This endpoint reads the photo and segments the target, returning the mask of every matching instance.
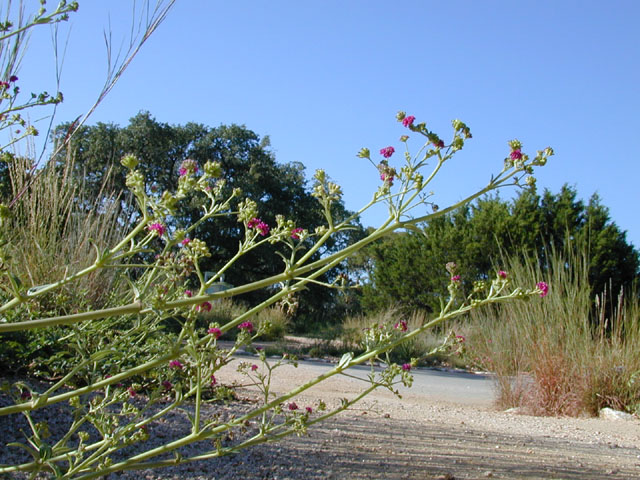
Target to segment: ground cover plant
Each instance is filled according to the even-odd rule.
[[[481,190],[446,208],[435,208],[426,193],[434,177],[472,137],[468,126],[454,119],[448,141],[411,115],[399,111],[401,156],[388,142],[376,154],[364,147],[357,156],[381,182],[370,202],[357,212],[336,219],[333,206],[341,200],[342,190],[322,169],[315,173],[312,194],[320,206],[325,222],[312,229],[275,212],[267,212],[238,188],[228,189],[220,161],[187,159],[177,163],[169,188],[159,190],[142,169],[137,155],[124,155],[120,160],[126,171],[125,184],[133,200],[126,207],[118,201],[89,208],[76,198],[59,209],[50,210],[51,234],[74,243],[62,266],[41,267],[39,262],[51,262],[46,245],[13,235],[13,225],[29,225],[30,190],[38,193],[63,165],[52,161],[41,170],[30,170],[30,176],[11,201],[0,206],[1,227],[2,293],[0,336],[38,332],[70,347],[55,368],[53,381],[45,386],[28,381],[3,382],[2,391],[11,402],[0,407],[0,416],[22,415],[30,425],[23,441],[1,447],[21,449],[26,457],[18,464],[0,466],[0,474],[46,473],[57,478],[96,478],[119,471],[162,467],[231,454],[260,443],[276,441],[287,435],[304,433],[308,427],[343,411],[378,387],[395,391],[398,384],[410,385],[417,359],[395,364],[390,353],[436,326],[480,307],[545,295],[549,286],[540,278],[530,285],[516,286],[502,269],[464,295],[455,264],[447,264],[447,294],[434,314],[411,325],[403,321],[383,321],[365,331],[360,353],[346,353],[332,370],[277,397],[268,388],[278,366],[296,359],[269,362],[261,351],[259,365],[241,362],[238,368],[262,391],[262,400],[237,417],[203,416],[203,403],[219,392],[215,373],[233,360],[234,353],[270,331],[278,316],[268,308],[295,309],[299,295],[312,284],[339,290],[351,288],[348,275],[325,276],[353,253],[395,231],[410,230],[500,187],[533,185],[533,168],[545,165],[553,151],[548,147],[529,157],[518,140],[510,141],[498,171]],[[298,395],[332,376],[345,373],[351,366],[370,362],[371,372],[361,392],[334,409],[295,403]],[[244,256],[273,246],[282,263],[280,272],[223,290],[213,288]],[[207,276],[201,264],[213,253],[198,232],[202,223],[224,221],[240,233],[240,242],[222,265]],[[331,239],[357,227],[359,214],[379,203],[388,206],[388,218],[361,239],[319,256]],[[189,431],[164,440],[160,446],[144,447],[154,423],[188,403],[193,405]],[[43,9],[24,24],[5,24],[2,42],[18,40],[21,30],[63,18],[78,6],[62,2],[52,16]],[[231,318],[220,315],[204,326],[202,319],[214,310],[215,302],[259,291],[266,292],[265,299],[232,313]],[[19,80],[9,67],[4,70],[2,123],[11,124],[19,91],[13,85]],[[53,436],[42,411],[65,404],[73,414],[65,433]],[[74,238],[80,225],[100,223],[105,219],[114,219],[108,235]],[[199,213],[186,224],[174,220],[178,208],[187,202]],[[203,445],[203,454],[182,456],[180,448],[195,443]],[[61,181],[54,201],[74,190],[74,184]],[[118,223],[120,212],[110,214],[109,205],[115,205],[127,212],[130,223]],[[92,299],[86,296],[96,281],[106,290]],[[221,348],[218,342],[235,332],[231,348]],[[25,262],[20,254],[28,248],[38,251]],[[385,367],[380,371],[372,367],[378,361]],[[18,346],[25,337],[12,339]],[[90,258],[80,247],[92,250]],[[257,428],[246,430],[251,421]],[[272,214],[274,222],[263,220]]]

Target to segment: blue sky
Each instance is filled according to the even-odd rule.
[[[510,139],[518,138],[529,153],[551,145],[557,154],[537,175],[539,188],[557,192],[564,183],[572,184],[585,201],[596,191],[630,241],[640,248],[640,216],[637,212],[640,171],[635,141],[640,130],[640,28],[640,2],[634,1],[403,1],[246,1],[180,0],[89,123],[114,122],[124,126],[139,110],[148,110],[158,121],[179,124],[192,121],[212,126],[234,123],[243,124],[261,136],[269,136],[278,162],[303,161],[310,177],[315,169],[322,168],[343,187],[347,208],[356,209],[368,201],[380,182],[376,170],[355,155],[363,145],[376,152],[386,145],[401,146],[398,137],[406,132],[394,119],[397,110],[405,110],[448,139],[451,119],[459,118],[469,125],[474,137],[436,182],[434,201],[443,207],[486,185],[491,173],[499,171]],[[112,36],[118,46],[130,28],[131,0],[84,1],[60,34],[70,33],[60,87],[66,98],[57,115],[57,122],[68,121],[85,112],[102,85],[107,64],[102,31],[111,23]],[[53,90],[52,57],[49,33],[35,35],[19,75],[23,91]],[[377,210],[363,216],[365,226],[380,223],[385,211]],[[505,190],[500,195],[509,199],[514,190]]]

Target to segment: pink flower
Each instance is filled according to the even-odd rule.
[[[512,160],[518,160],[522,159],[522,154],[520,149],[514,149],[510,154],[511,161]]]
[[[251,371],[255,371],[259,368],[258,367],[256,364],[252,364],[250,368],[251,368]]]
[[[407,363],[406,363],[402,365],[402,370],[405,371],[410,371],[412,367],[411,368],[411,364]]]
[[[538,282],[536,286],[541,292],[539,297],[543,297],[547,296],[549,288],[547,283],[545,282]]]
[[[388,158],[392,156],[395,151],[395,149],[391,146],[387,146],[389,147],[382,148],[380,151],[380,153],[384,158]]]
[[[18,77],[14,75],[10,76],[9,80],[10,82],[14,82],[18,81]]]
[[[213,375],[211,375],[211,385],[212,387],[216,385],[217,384],[217,380],[215,376]]]
[[[213,335],[217,340],[222,334],[222,331],[219,329],[221,328],[213,327],[208,330],[208,334],[209,334]]]
[[[184,247],[184,246],[188,245],[191,241],[191,239],[187,237],[185,237],[180,243],[180,245]]]
[[[244,322],[242,322],[242,323],[238,325],[238,329],[242,330],[246,330],[247,332],[252,333],[254,328],[252,323],[248,321]]]
[[[497,274],[499,278],[506,279],[508,275],[507,272],[503,271],[504,270],[499,270]]]
[[[127,390],[129,394],[130,397],[132,398],[136,396],[136,392],[134,388],[133,387],[129,387]]]
[[[163,380],[165,381],[162,381],[162,385],[166,391],[171,390],[173,386],[171,382],[167,380]]]
[[[403,331],[403,332],[408,330],[407,322],[403,320],[400,320],[402,321],[396,323],[394,326],[394,328],[399,330]]]
[[[312,414],[313,410],[312,411],[312,407],[307,406],[306,408],[305,406],[305,409],[308,414]]]
[[[264,222],[260,219],[258,218],[254,218],[248,221],[247,227],[251,229],[256,228],[254,229],[259,230],[261,236],[265,236],[269,233],[270,227]]]
[[[435,147],[439,148],[443,148],[445,145],[443,141],[444,140],[438,139],[433,142]]]
[[[193,294],[192,291],[187,289],[184,293],[186,297],[191,298]]]
[[[464,343],[466,340],[465,336],[461,335],[456,335],[455,337],[458,342]]]
[[[161,223],[155,223],[151,224],[146,228],[151,232],[156,232],[158,236],[162,236],[165,233],[166,229]]]
[[[459,283],[461,280],[461,276],[459,275],[455,275],[451,277],[451,282],[455,283]]]
[[[196,311],[201,312],[207,312],[211,311],[212,307],[212,305],[210,302],[206,301],[196,307]]]
[[[403,126],[408,127],[412,125],[415,119],[415,117],[411,115],[410,115],[406,117],[402,120],[402,122]]]
[[[303,232],[304,229],[300,227],[298,227],[291,230],[291,238],[298,240],[300,237],[299,235]]]
[[[183,365],[180,361],[176,360],[171,360],[169,363],[169,367],[172,368],[179,369],[179,370],[183,369]]]
[[[197,170],[197,164],[194,160],[188,159],[187,159],[182,162],[180,167],[179,170],[179,174],[180,176],[184,176],[188,174],[192,174],[196,172]]]
[[[382,173],[380,176],[380,179],[384,182],[388,183],[390,185],[388,186],[393,186],[394,176],[390,175],[386,173]]]
[[[24,400],[28,400],[32,398],[32,396],[28,389],[23,389],[21,393],[21,399]]]
[[[288,404],[288,409],[291,411],[298,410],[299,408],[295,402],[292,402]]]

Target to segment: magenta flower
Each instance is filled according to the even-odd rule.
[[[386,173],[382,173],[380,176],[380,179],[384,182],[388,183],[390,185],[388,186],[393,186],[394,176]]]
[[[514,149],[510,154],[511,161],[512,160],[518,160],[522,159],[522,154],[520,149]]]
[[[303,232],[304,229],[300,227],[298,227],[291,230],[291,238],[298,240],[300,237],[299,235]]]
[[[217,327],[213,327],[209,329],[208,330],[208,334],[209,334],[213,335],[217,340],[222,334],[222,331],[218,328]]]
[[[308,414],[312,414],[313,410],[312,411],[312,407],[308,406],[306,407],[305,408],[305,409]]]
[[[380,154],[385,158],[390,158],[393,154],[395,151],[395,150],[392,146],[388,146],[388,147],[383,148],[380,150]]]
[[[394,325],[394,328],[400,330],[404,332],[408,330],[408,326],[406,321],[402,320],[401,320]]]
[[[201,312],[210,312],[212,308],[212,304],[210,302],[206,301],[196,307],[196,311]]]
[[[133,387],[129,387],[127,390],[129,394],[130,397],[132,398],[136,396],[136,392],[134,388]]]
[[[251,229],[255,229],[259,231],[261,236],[265,236],[269,233],[270,227],[264,222],[261,219],[257,218],[253,218],[248,222],[247,227]]]
[[[455,337],[458,342],[464,343],[466,340],[465,336],[461,335],[456,335]]]
[[[163,380],[165,381],[162,381],[162,385],[166,391],[171,390],[173,386],[171,382],[167,380]]]
[[[536,286],[541,292],[539,297],[543,297],[547,296],[549,288],[547,283],[545,282],[538,282]]]
[[[252,364],[250,368],[251,368],[251,371],[255,371],[259,368],[258,367],[256,364]]]
[[[439,148],[443,148],[445,145],[443,141],[444,140],[438,139],[433,142],[435,147]]]
[[[18,77],[14,75],[12,75],[11,77],[10,75],[9,81],[13,83],[14,82],[18,81]]]
[[[503,271],[504,270],[499,270],[497,274],[499,278],[506,279],[508,275],[507,272]]]
[[[410,127],[413,123],[415,119],[415,117],[411,115],[405,117],[402,121],[403,126],[408,127]]]
[[[187,289],[184,293],[186,297],[190,298],[191,296],[192,298],[193,293],[192,291]]]
[[[269,232],[270,228],[266,223],[262,222],[256,227],[260,232],[261,237],[262,236],[266,236]]]
[[[183,365],[180,361],[176,360],[171,360],[169,363],[169,367],[172,368],[178,369],[179,370],[183,369]]]
[[[217,384],[217,380],[215,376],[213,375],[211,375],[211,386],[213,387]]]
[[[21,399],[24,400],[28,400],[32,398],[32,396],[28,389],[23,389],[21,393]]]
[[[406,363],[402,365],[402,370],[407,372],[411,370],[411,364],[407,363]]]
[[[290,411],[294,411],[299,409],[299,408],[295,402],[292,402],[288,404],[288,408]]]
[[[158,236],[162,236],[165,233],[166,229],[161,223],[155,223],[151,224],[146,228],[151,232],[156,232]]]
[[[182,162],[180,167],[179,170],[179,174],[180,176],[184,176],[188,174],[194,174],[197,170],[197,164],[194,160],[188,159],[187,159]]]
[[[451,282],[455,283],[459,283],[461,280],[461,276],[459,275],[455,275],[451,277]]]
[[[188,245],[191,241],[191,239],[187,237],[185,237],[180,243],[180,245],[184,247],[184,246]]]
[[[242,322],[242,323],[238,325],[238,329],[248,331],[246,332],[252,333],[254,328],[252,323],[248,321],[244,322]]]

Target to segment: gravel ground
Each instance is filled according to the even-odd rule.
[[[307,436],[288,438],[277,444],[257,446],[232,456],[153,471],[141,471],[113,474],[107,479],[281,479],[471,479],[492,478],[515,479],[640,479],[640,421],[560,418],[543,418],[496,411],[484,406],[475,406],[462,402],[441,401],[414,394],[407,390],[402,401],[385,391],[374,392],[354,408],[322,424],[311,427]],[[299,405],[316,405],[320,398],[331,406],[357,391],[361,383],[347,377],[331,379],[296,400]],[[179,431],[188,431],[185,411],[178,411],[151,428],[149,444],[159,443]],[[17,460],[17,454],[4,446],[12,438],[20,438],[21,419],[0,417],[0,435],[4,436],[0,453],[0,463]],[[275,392],[284,392],[287,386],[297,385],[309,378],[310,371],[302,365],[297,369],[283,366],[273,386]],[[251,407],[251,402],[239,402],[225,407],[210,405],[206,406],[205,415],[241,413]],[[217,375],[226,384],[242,380],[231,367]],[[62,407],[51,410],[50,417],[64,423],[66,415]],[[240,392],[247,400],[256,394],[249,388]],[[183,453],[194,453],[198,447],[193,445]]]

